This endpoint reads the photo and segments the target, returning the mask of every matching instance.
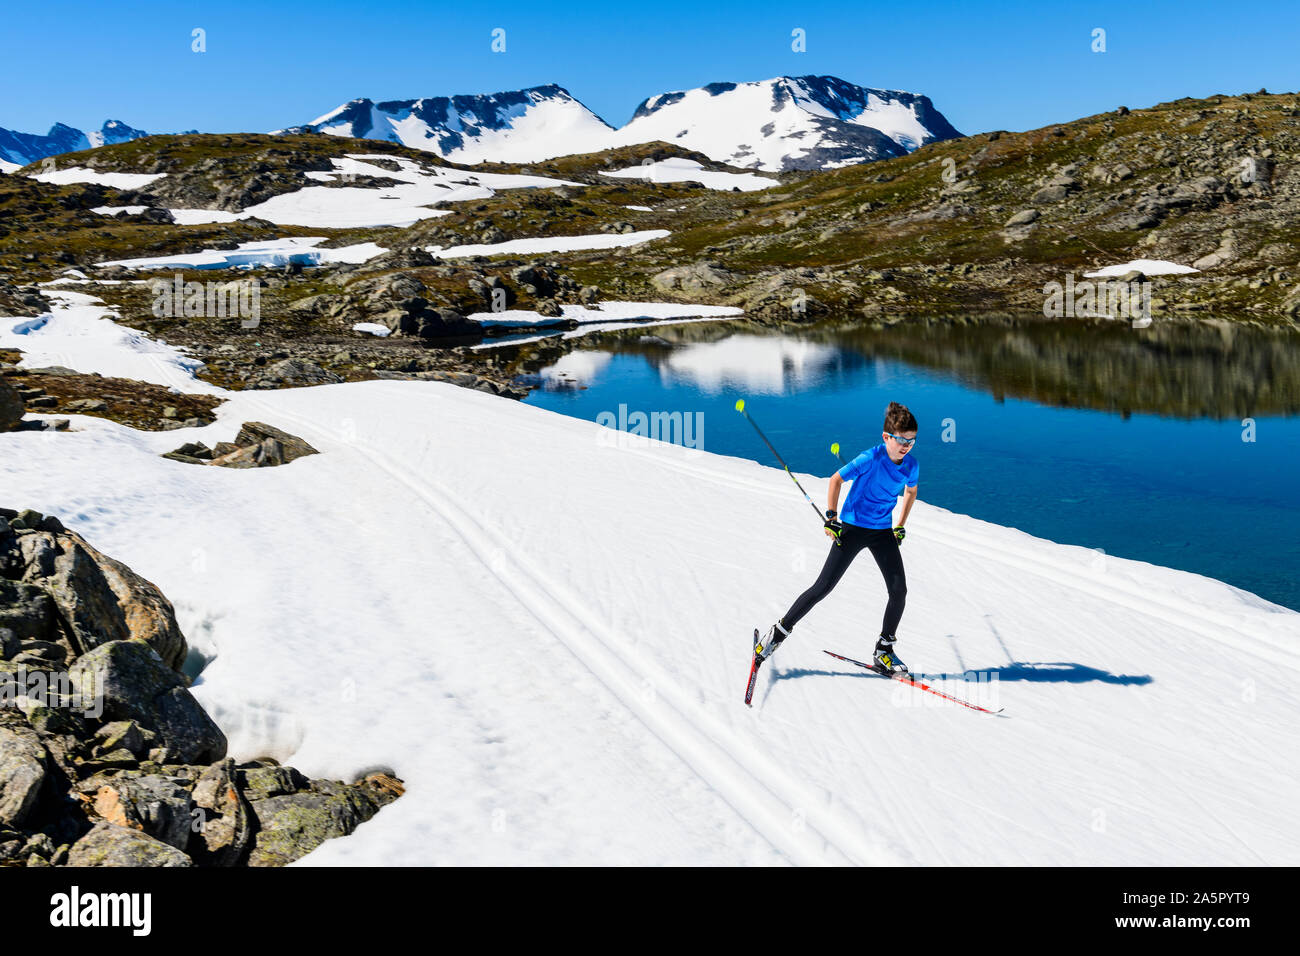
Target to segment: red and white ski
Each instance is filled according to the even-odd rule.
[[[757,676],[761,663],[756,653],[752,661],[745,697],[745,704],[752,707],[751,703]],[[759,630],[756,628],[754,632],[754,646],[756,646],[760,638]]]
[[[879,676],[897,680],[955,703],[971,709],[991,714],[1000,714],[1004,708],[999,708],[996,712],[947,694],[909,676],[902,674],[891,674],[884,671],[872,664],[868,664],[835,653],[828,650],[823,651],[830,656],[837,659],[863,668]],[[751,675],[751,687],[753,679]]]

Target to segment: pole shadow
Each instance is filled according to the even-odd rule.
[[[1076,683],[1097,682],[1120,685],[1142,686],[1153,682],[1153,676],[1117,674],[1098,668],[1071,662],[1015,662],[999,667],[974,669],[953,673],[911,673],[914,679],[928,681],[947,680],[973,683],[990,681],[995,674],[999,681],[1017,681],[1051,683]],[[882,675],[846,664],[845,670],[798,668],[772,671],[770,682],[818,676],[853,677],[887,679]]]

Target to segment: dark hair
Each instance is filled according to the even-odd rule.
[[[896,433],[907,431],[919,431],[916,419],[907,407],[897,402],[891,402],[886,411],[883,428],[885,432]]]

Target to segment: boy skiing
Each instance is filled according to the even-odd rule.
[[[906,580],[899,547],[905,535],[904,526],[917,495],[919,464],[910,454],[919,428],[909,408],[892,401],[886,411],[881,443],[855,457],[830,478],[824,532],[834,540],[819,577],[754,646],[754,669],[775,652],[797,623],[834,588],[857,555],[864,549],[870,550],[884,578],[889,593],[879,638],[872,661],[882,673],[906,675],[908,671],[895,652],[896,630],[905,606]],[[898,526],[892,525],[892,513],[900,492],[905,496]],[[842,513],[836,513],[843,482],[852,482]]]

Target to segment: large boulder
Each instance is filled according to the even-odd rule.
[[[258,825],[248,859],[248,866],[284,866],[330,839],[351,834],[362,823],[374,816],[382,806],[399,796],[402,791],[400,784],[385,774],[375,774],[354,786],[328,781],[314,781],[309,789],[281,793],[252,801],[252,806]]]
[[[56,638],[56,626],[57,612],[53,598],[43,589],[34,584],[26,584],[0,578],[0,633],[11,632],[14,641],[49,641]],[[17,650],[9,651],[4,642],[0,640],[0,659],[9,659]]]
[[[207,866],[235,866],[243,862],[253,834],[254,819],[248,803],[238,785],[236,769],[233,760],[228,758],[207,768],[197,782],[192,793],[194,805],[202,814],[202,823],[191,840],[190,851],[197,864]]]
[[[249,379],[249,385],[254,388],[267,389],[286,387],[300,387],[339,383],[344,381],[343,377],[311,362],[299,359],[287,358],[266,367],[257,374]]]
[[[21,826],[35,806],[41,787],[44,782],[47,753],[33,732],[0,727],[0,824],[14,827]]]
[[[111,823],[136,829],[178,850],[186,851],[195,819],[190,791],[194,783],[183,779],[154,774],[135,775],[123,773],[114,776],[97,790],[93,799],[93,806],[97,815]]]
[[[167,666],[178,670],[187,656],[187,644],[175,620],[174,609],[157,587],[118,561],[99,552],[75,533],[67,530],[26,533],[17,538],[18,555],[23,567],[20,582],[38,586],[50,595],[69,628],[73,654],[80,654],[109,642],[136,638],[151,646]]]
[[[68,671],[72,685],[82,700],[94,700],[101,704],[106,718],[114,720],[134,720],[142,727],[159,735],[161,752],[152,754],[158,762],[185,763],[213,763],[226,755],[227,741],[224,734],[193,697],[181,676],[165,664],[161,657],[143,640],[123,640],[104,644],[79,657]]]
[[[510,276],[519,284],[523,291],[536,297],[548,297],[553,295],[559,287],[558,277],[555,270],[541,263],[533,263],[513,269]]]
[[[680,291],[689,294],[722,290],[734,280],[733,274],[711,263],[699,262],[691,264],[673,267],[657,274],[649,280],[657,288],[664,291]]]
[[[22,419],[25,411],[23,402],[17,391],[4,378],[0,377],[0,432],[7,431],[14,429]]]
[[[100,821],[72,846],[67,861],[68,865],[80,867],[187,867],[192,865],[190,858],[183,852],[133,827],[122,826],[106,821]]]
[[[280,429],[262,422],[244,422],[235,440],[235,444],[241,447],[260,444],[270,438],[279,444],[281,452],[281,460],[286,463],[305,456],[320,453],[305,441]]]

